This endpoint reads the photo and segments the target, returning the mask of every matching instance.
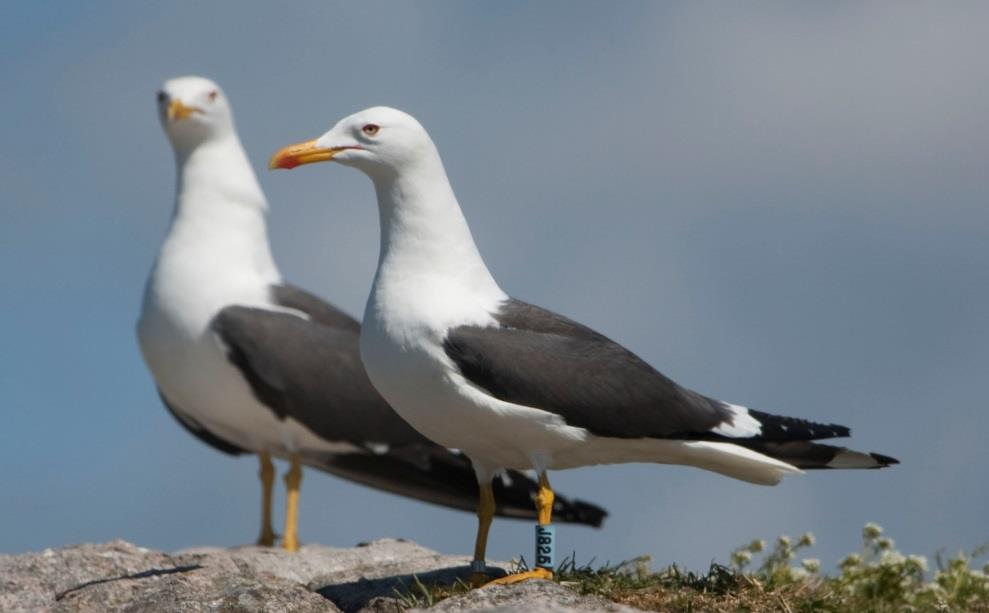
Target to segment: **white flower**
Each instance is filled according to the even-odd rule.
[[[862,562],[862,557],[858,554],[852,553],[845,557],[840,563],[840,567],[845,568],[859,566]]]
[[[921,572],[926,572],[928,569],[928,564],[927,560],[925,556],[912,554],[913,555],[909,555],[907,559],[909,563]]]
[[[805,546],[807,547],[815,545],[816,540],[814,536],[811,532],[806,532],[802,534],[798,541],[798,546]]]
[[[944,589],[940,584],[933,582],[929,582],[931,583],[926,583],[920,586],[917,593],[925,594],[929,594],[935,596],[939,596],[944,593]]]
[[[892,550],[895,544],[894,540],[888,537],[884,537],[876,539],[876,545],[879,549],[884,550]]]
[[[802,561],[802,565],[805,570],[810,573],[817,573],[820,569],[821,563],[819,559],[813,558],[807,558]]]
[[[902,554],[896,551],[884,551],[880,558],[879,563],[881,567],[891,567],[898,566],[904,563],[907,559]]]
[[[749,546],[749,550],[754,553],[758,553],[764,550],[766,545],[766,541],[762,539],[755,539]]]
[[[864,525],[863,532],[863,538],[870,540],[877,538],[882,535],[883,530],[879,525],[873,522],[870,522]]]
[[[789,547],[791,543],[790,537],[783,535],[778,537],[777,542],[782,547]]]
[[[749,563],[752,559],[752,555],[749,551],[743,550],[737,550],[732,553],[732,563],[739,567],[743,567]]]

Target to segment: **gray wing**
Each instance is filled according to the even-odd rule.
[[[291,416],[326,440],[351,442],[364,450],[346,453],[303,453],[303,461],[310,466],[362,484],[436,504],[473,511],[478,498],[477,479],[468,459],[430,441],[413,429],[379,396],[367,377],[358,353],[359,325],[343,313],[314,296],[296,288],[284,305],[310,314],[309,321],[288,313],[236,306],[223,309],[214,320],[213,328],[227,347],[229,360],[242,372],[256,397],[281,418]],[[508,470],[508,478],[494,481],[498,516],[535,519],[534,499],[539,485],[523,473]],[[599,526],[608,513],[600,507],[585,501],[558,496],[553,517],[562,522]]]
[[[450,329],[444,343],[445,351],[466,378],[499,399],[560,414],[568,424],[584,428],[596,435],[623,438],[657,437],[662,438],[724,439],[711,430],[723,424],[731,424],[733,414],[725,404],[682,387],[663,375],[630,351],[587,327],[552,312],[511,298],[494,316],[500,325],[496,327],[463,326]],[[779,417],[752,410],[748,413],[763,424],[761,439],[786,440],[848,436],[848,429],[841,426],[817,424],[794,418]]]
[[[211,323],[213,329],[225,345],[230,362],[240,370],[257,398],[280,418],[293,417],[326,441],[345,441],[362,446],[369,443],[404,444],[427,440],[397,415],[375,390],[367,377],[359,357],[358,332],[285,313],[232,305],[220,311]]]
[[[312,322],[343,331],[349,331],[358,336],[360,331],[360,323],[352,317],[326,301],[305,290],[289,284],[271,285],[270,294],[272,299],[277,305],[298,310],[307,314]]]

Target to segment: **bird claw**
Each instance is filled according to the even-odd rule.
[[[273,547],[276,539],[276,535],[272,534],[262,534],[257,540],[255,544],[260,547]]]
[[[284,538],[282,544],[283,549],[289,552],[296,552],[300,549],[300,545],[297,538]]]
[[[552,580],[554,575],[552,570],[541,568],[537,568],[532,570],[508,575],[497,579],[492,580],[482,585],[484,587],[495,585],[509,585],[529,580],[534,580],[538,579],[545,580]]]
[[[273,547],[280,536],[270,528],[262,529],[262,530],[255,544],[260,547]]]

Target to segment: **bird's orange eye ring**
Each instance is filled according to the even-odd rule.
[[[213,90],[208,94],[208,98],[210,102],[214,102],[218,96],[218,92],[217,90]]]
[[[376,124],[370,123],[362,126],[362,131],[365,135],[374,137],[380,130],[380,126]]]

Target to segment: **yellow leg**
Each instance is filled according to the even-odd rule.
[[[550,525],[552,522],[552,513],[555,496],[553,491],[548,481],[547,474],[544,472],[540,474],[540,488],[537,497],[538,519],[539,525]]]
[[[302,479],[302,471],[298,455],[293,454],[290,458],[290,467],[284,478],[287,490],[286,513],[282,545],[285,550],[293,552],[298,551],[299,545],[297,529],[298,525],[298,507],[299,491]]]
[[[472,572],[471,577],[471,582],[476,588],[488,581],[485,572],[486,546],[490,527],[495,511],[495,502],[493,489],[490,483],[480,484],[480,494],[477,512],[478,520],[478,527],[475,545],[473,561],[471,565]]]
[[[539,480],[540,486],[536,500],[539,525],[546,526],[551,525],[553,505],[555,497],[545,472],[541,472]],[[533,579],[544,579],[549,580],[553,578],[553,572],[548,569],[538,567],[528,571],[510,575],[491,581],[485,585],[507,585]]]
[[[256,544],[259,546],[270,547],[274,545],[276,537],[272,527],[272,516],[271,512],[272,504],[272,493],[275,475],[275,470],[269,454],[266,451],[258,454],[260,462],[260,468],[259,475],[262,485],[262,521],[261,532]]]

